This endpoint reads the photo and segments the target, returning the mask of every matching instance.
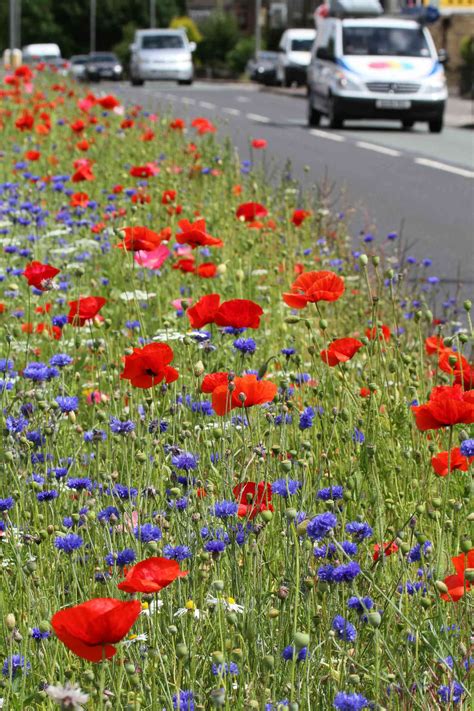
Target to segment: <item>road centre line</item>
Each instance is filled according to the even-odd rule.
[[[371,143],[362,141],[357,141],[356,144],[358,147],[394,157],[397,157],[401,155],[401,152],[397,150],[376,144]]]
[[[216,105],[213,103],[205,101],[199,101],[199,105],[203,108],[209,109],[211,110],[216,108]]]
[[[424,158],[415,158],[415,163],[424,166],[455,174],[464,177],[472,179],[474,178],[474,172],[472,171],[447,164],[437,161]]]
[[[196,104],[196,100],[192,98],[188,97],[181,97],[181,102],[186,105],[194,105]]]
[[[322,138],[330,140],[337,142],[345,142],[346,138],[338,134],[333,133],[324,131],[317,129],[310,129],[310,134],[316,137]]]
[[[250,120],[261,123],[270,123],[271,119],[265,116],[264,116],[257,114],[252,113],[248,113],[247,112],[246,117]]]
[[[233,116],[239,116],[241,113],[242,112],[238,109],[231,107],[223,107],[222,110],[222,112],[226,113]]]

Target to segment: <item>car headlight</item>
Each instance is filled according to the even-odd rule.
[[[87,67],[88,71],[93,72],[97,71],[97,67],[94,65],[90,65]]]
[[[424,85],[424,90],[429,92],[431,91],[433,92],[443,90],[446,86],[446,78],[444,73],[439,73],[430,78]]]
[[[119,73],[123,70],[122,69],[121,65],[115,65],[113,69],[114,72]]]
[[[339,71],[335,74],[336,78],[336,81],[338,88],[350,91],[363,91],[363,86],[355,78],[348,76],[345,72]]]

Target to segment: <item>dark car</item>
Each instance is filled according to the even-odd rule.
[[[123,68],[118,58],[115,54],[108,52],[97,52],[89,55],[85,66],[84,79],[90,81],[100,81],[101,79],[116,80],[122,79],[123,75]]]
[[[272,85],[276,83],[276,64],[278,57],[278,53],[269,51],[259,51],[256,56],[249,60],[246,67],[246,72],[251,80],[268,85]]]

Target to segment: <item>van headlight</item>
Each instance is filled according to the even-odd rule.
[[[348,91],[363,91],[364,88],[363,85],[356,80],[355,77],[348,76],[345,72],[337,71],[335,75],[337,86],[339,88]]]
[[[424,91],[429,92],[434,92],[443,90],[446,86],[446,78],[444,73],[438,73],[425,82],[424,87]]]

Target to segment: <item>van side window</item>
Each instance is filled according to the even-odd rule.
[[[329,41],[331,33],[333,29],[329,22],[323,22],[321,28],[318,32],[317,44],[318,48],[327,48]]]

